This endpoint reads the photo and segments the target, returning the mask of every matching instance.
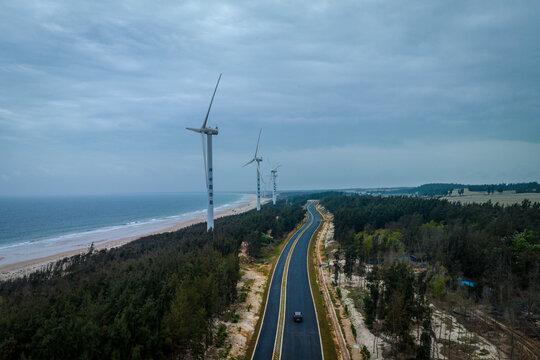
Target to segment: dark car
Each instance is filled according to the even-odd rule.
[[[293,320],[296,322],[302,322],[303,320],[303,314],[300,312],[295,312],[293,316]]]

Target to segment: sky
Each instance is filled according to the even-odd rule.
[[[116,193],[205,191],[201,137],[184,127],[201,127],[219,74],[223,73],[207,125],[219,127],[219,135],[214,137],[214,186],[217,191],[254,191],[257,183],[255,166],[241,167],[253,157],[258,134],[262,127],[260,151],[264,177],[279,163],[278,188],[284,190],[413,186],[432,182],[485,183],[540,181],[540,3],[536,1],[230,1],[28,1],[4,0],[0,3],[0,195],[112,194]]]

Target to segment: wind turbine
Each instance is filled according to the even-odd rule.
[[[268,192],[269,192],[268,188],[270,184],[271,180],[271,175],[261,176],[261,180],[263,184],[263,190],[262,197],[264,198],[268,197]]]
[[[274,205],[276,204],[277,196],[276,180],[277,176],[277,170],[280,166],[281,165],[277,165],[274,169],[271,170],[271,174],[273,189],[272,200]]]
[[[214,128],[206,126],[212,105],[222,74],[220,74],[205,118],[204,123],[200,129],[187,127],[186,129],[192,131],[197,132],[201,134],[205,171],[205,175],[208,199],[207,208],[207,232],[214,228],[214,220],[213,179],[212,150],[212,135],[218,135],[218,127]]]
[[[253,159],[244,165],[242,166],[244,167],[254,162],[258,163],[257,164],[257,211],[260,211],[261,206],[260,201],[261,196],[260,181],[260,162],[263,160],[262,157],[257,157],[259,143],[262,130],[262,128],[259,133],[256,149]]]

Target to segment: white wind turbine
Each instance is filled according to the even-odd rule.
[[[254,162],[258,163],[257,164],[257,211],[260,211],[261,206],[260,201],[261,196],[260,181],[260,162],[263,160],[262,157],[257,157],[259,143],[262,130],[262,128],[259,133],[256,149],[253,159],[244,165],[242,166],[244,167]]]
[[[273,169],[271,171],[271,175],[273,190],[272,198],[273,204],[274,205],[276,204],[277,196],[276,180],[277,176],[277,169],[282,165],[278,165]]]
[[[206,126],[212,105],[222,74],[220,74],[206,115],[204,122],[201,128],[185,128],[188,130],[200,133],[202,140],[203,153],[205,169],[205,175],[208,199],[207,210],[207,232],[214,228],[214,220],[213,179],[212,150],[212,135],[218,135],[218,127],[214,128]]]
[[[262,175],[261,180],[263,184],[263,189],[262,197],[264,198],[268,197],[268,191],[269,193],[268,187],[270,184],[271,179],[271,175],[266,175],[268,176],[263,176]]]

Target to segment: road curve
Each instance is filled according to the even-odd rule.
[[[320,215],[313,209],[316,202],[308,202],[307,209],[308,218],[306,222],[291,238],[281,253],[273,273],[262,323],[253,354],[252,359],[257,360],[263,360],[272,359],[275,350],[282,346],[281,359],[322,359],[322,352],[316,315],[310,289],[307,271],[307,253],[309,242],[320,221]],[[279,316],[282,284],[287,258],[290,252],[293,247],[290,259],[286,290],[283,336],[279,337],[283,341],[276,345],[276,338]],[[295,324],[292,320],[293,311],[302,311],[304,315],[304,322]]]

